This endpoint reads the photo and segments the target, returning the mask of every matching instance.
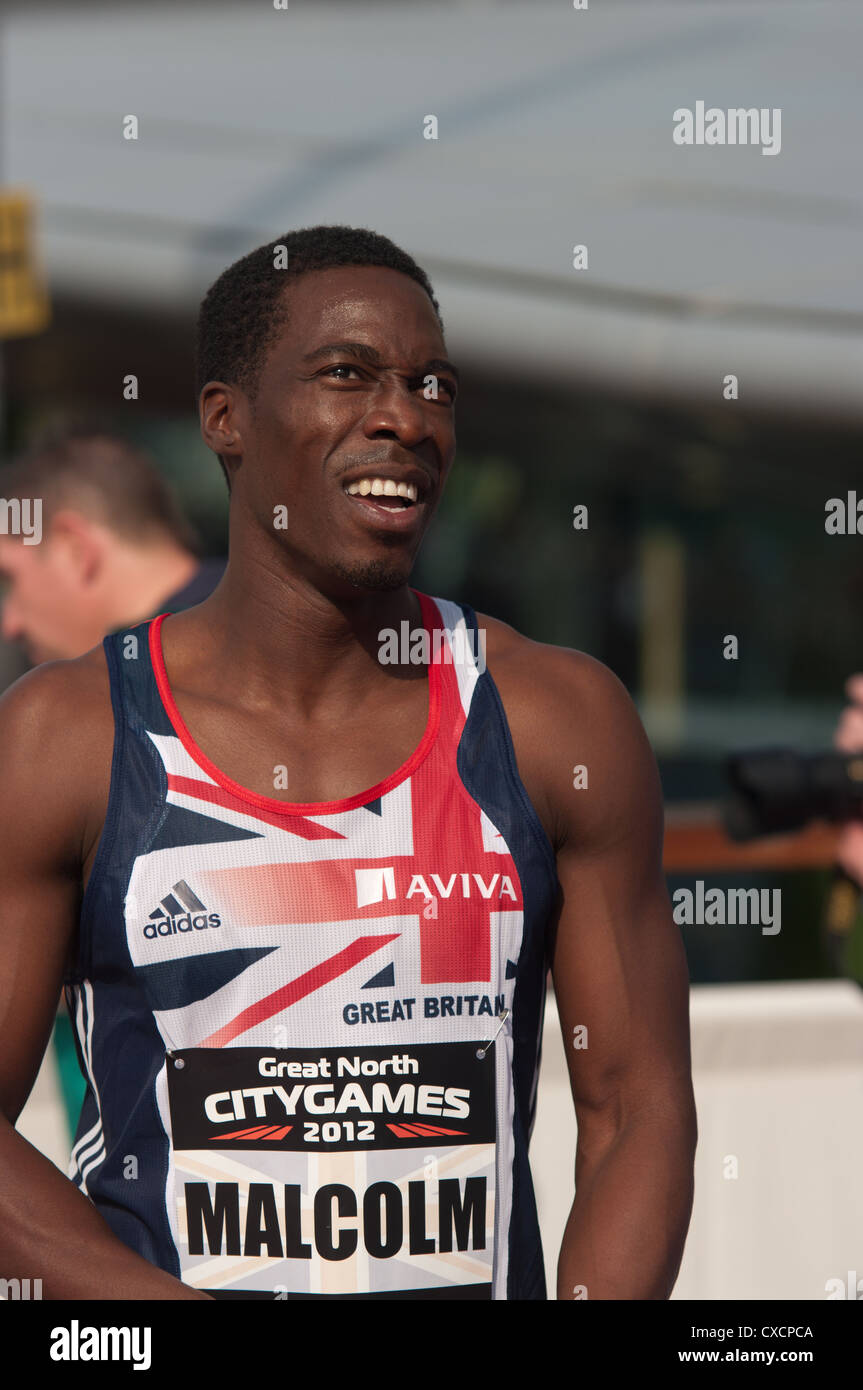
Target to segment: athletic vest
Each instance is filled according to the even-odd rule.
[[[337,801],[296,804],[252,793],[224,775],[194,743],[173,700],[161,654],[161,617],[104,638],[115,730],[108,812],[82,905],[76,963],[64,983],[87,1087],[68,1174],[125,1244],[188,1284],[223,1298],[428,1298],[545,1299],[543,1259],[527,1150],[535,1109],[552,912],[559,885],[551,846],[519,777],[508,725],[471,607],[419,594],[424,627],[395,632],[381,659],[428,661],[429,712],[424,736],[404,765],[370,790]],[[290,786],[287,767],[274,769],[274,787]]]

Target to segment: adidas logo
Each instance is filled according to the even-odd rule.
[[[203,904],[184,879],[174,884],[172,889],[161,901],[159,906],[150,913],[150,919],[143,929],[144,936],[150,939],[188,931],[219,927],[222,923],[218,913],[209,913]]]

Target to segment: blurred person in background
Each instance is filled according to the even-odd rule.
[[[164,612],[176,612],[203,601],[214,589],[224,568],[224,559],[200,559],[196,534],[183,516],[172,490],[148,456],[122,439],[99,433],[69,435],[37,447],[0,472],[0,498],[42,500],[42,538],[33,545],[20,536],[0,534],[0,637],[22,645],[34,666],[47,660],[76,658],[100,643],[105,634]]]
[[[843,711],[838,722],[834,737],[834,745],[838,751],[848,754],[863,753],[863,673],[858,673],[849,677],[845,685],[845,692],[851,702]],[[836,862],[845,873],[863,887],[863,819],[856,819],[843,823],[837,845]]]

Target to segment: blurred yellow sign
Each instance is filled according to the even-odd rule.
[[[38,333],[46,327],[50,318],[50,306],[44,283],[38,274],[35,266],[32,200],[25,193],[0,191],[0,338],[9,338]]]

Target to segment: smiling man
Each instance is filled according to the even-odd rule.
[[[558,1298],[667,1299],[677,1274],[690,1214],[695,1123],[690,1073],[686,963],[661,872],[662,804],[656,765],[629,695],[609,670],[584,653],[540,645],[466,605],[412,590],[410,571],[454,460],[457,374],[447,355],[438,307],[424,272],[385,237],[346,227],[312,227],[256,250],[224,272],[203,301],[199,339],[199,404],[203,438],[220,459],[230,490],[230,563],[213,596],[190,610],[117,633],[79,660],[51,663],[19,680],[0,706],[0,1000],[2,1006],[0,1271],[39,1270],[46,1297],[545,1299],[543,1261],[527,1152],[536,1096],[546,973],[552,967],[579,1128],[575,1196],[559,1259]],[[60,982],[65,981],[88,1087],[68,1182],[12,1129],[37,1072]],[[385,632],[409,633],[405,660],[382,659]]]

